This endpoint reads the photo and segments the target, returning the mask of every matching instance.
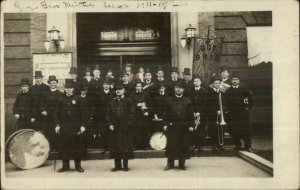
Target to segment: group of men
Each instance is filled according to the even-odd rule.
[[[191,77],[190,68],[184,68],[183,78],[179,78],[178,68],[173,67],[170,78],[164,77],[164,71],[159,67],[156,72],[156,77],[152,77],[151,70],[140,67],[138,73],[133,74],[131,70],[132,64],[126,64],[123,72],[117,78],[110,69],[105,77],[101,77],[101,70],[97,64],[93,70],[86,68],[85,75],[82,79],[78,79],[76,69],[72,67],[69,73],[71,78],[65,79],[64,93],[57,89],[58,81],[54,75],[49,76],[48,85],[44,84],[41,70],[35,72],[35,84],[31,86],[28,79],[21,79],[21,91],[17,96],[13,109],[13,113],[17,119],[18,128],[31,128],[43,132],[49,140],[51,147],[57,149],[61,155],[64,166],[57,172],[63,172],[70,169],[69,159],[74,159],[77,172],[85,172],[81,166],[81,161],[86,149],[86,140],[88,136],[100,143],[101,152],[108,150],[115,163],[112,171],[124,170],[128,171],[128,160],[134,158],[134,150],[148,148],[150,135],[159,131],[165,131],[167,137],[166,156],[168,158],[167,165],[164,170],[174,169],[174,161],[179,159],[179,168],[185,171],[185,160],[190,158],[191,144],[202,151],[203,141],[207,134],[211,137],[214,152],[223,150],[223,145],[220,141],[219,125],[221,120],[225,119],[230,133],[235,142],[237,151],[241,149],[241,139],[243,139],[246,151],[252,151],[251,146],[249,128],[249,111],[253,104],[251,91],[245,85],[241,85],[238,73],[233,73],[230,78],[228,68],[222,68],[219,75],[213,76],[210,84],[205,86],[198,74]]]

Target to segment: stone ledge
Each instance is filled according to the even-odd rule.
[[[265,171],[272,175],[273,175],[273,163],[261,157],[256,154],[245,151],[239,151],[238,155],[243,159],[248,162]]]

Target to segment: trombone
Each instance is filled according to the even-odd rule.
[[[222,100],[222,95],[220,91],[218,95],[219,97],[219,109],[221,109],[217,111],[217,122],[216,122],[218,129],[218,142],[220,146],[223,146],[224,144],[224,127],[226,124],[226,123],[224,119],[223,107]]]

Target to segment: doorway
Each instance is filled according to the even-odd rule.
[[[154,73],[159,66],[168,71],[171,66],[171,50],[170,17],[170,13],[77,13],[77,36],[78,60],[77,65],[80,78],[85,74],[83,72],[85,67],[90,67],[92,70],[96,64],[99,64],[102,73],[101,76],[105,76],[106,72],[110,69],[115,73],[119,73],[119,71],[123,69],[126,63],[131,63],[133,66],[133,71],[136,72],[140,66],[148,68]]]

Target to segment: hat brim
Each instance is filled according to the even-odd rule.
[[[56,79],[52,80],[48,80],[48,84],[52,81],[56,81],[58,84],[58,80]]]

